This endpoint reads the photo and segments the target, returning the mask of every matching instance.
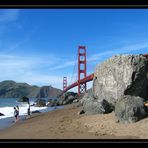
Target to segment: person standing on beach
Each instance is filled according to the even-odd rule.
[[[28,104],[27,113],[28,117],[30,117],[30,102],[28,100]]]
[[[16,123],[18,120],[18,109],[17,111],[16,107],[14,107],[14,122]]]
[[[16,108],[18,112],[17,120],[19,121],[19,106],[17,104]]]

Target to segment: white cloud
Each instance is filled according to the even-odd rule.
[[[40,84],[42,85],[47,83],[53,85],[58,84],[63,81],[61,79],[59,82],[60,76],[54,76],[42,74],[45,73],[40,69],[44,68],[43,69],[45,72],[45,67],[47,67],[50,65],[54,64],[54,61],[50,60],[44,60],[47,58],[31,57],[22,57],[11,55],[0,54],[0,81],[7,80],[11,80],[27,82],[31,84],[36,85]],[[56,59],[51,57],[52,59]]]
[[[24,36],[15,43],[11,43],[11,45],[9,44],[10,45],[6,48],[5,46],[6,49],[1,48],[0,51],[1,49],[1,54],[3,52],[5,54],[10,54],[11,51],[11,53],[16,50],[21,49],[21,47],[29,41],[31,40],[31,38],[35,31],[37,31],[36,26],[33,30],[32,28],[32,31],[29,32],[24,34]],[[2,42],[1,43],[2,45]]]

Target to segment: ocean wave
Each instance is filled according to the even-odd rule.
[[[4,114],[4,116],[0,116],[0,119],[11,117],[15,116],[14,115],[14,107],[0,107],[0,113]],[[20,117],[22,115],[27,115],[27,108],[28,110],[27,104],[24,104],[24,106],[19,106],[19,113]],[[39,107],[31,106],[30,108],[31,112],[37,110],[39,110],[41,112],[46,112],[47,107]]]

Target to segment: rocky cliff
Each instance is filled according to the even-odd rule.
[[[114,110],[116,111],[116,117],[117,117],[119,121],[128,122],[133,122],[137,121],[142,117],[144,117],[145,113],[145,109],[144,102],[148,97],[148,60],[142,55],[117,55],[108,59],[102,63],[97,65],[94,73],[93,88],[87,92],[81,101],[83,105],[83,111],[87,114],[97,114],[108,113]],[[130,114],[129,112],[130,109]]]
[[[93,90],[94,97],[98,99],[98,100],[102,100],[104,99],[111,103],[115,103],[117,99],[123,95],[128,95],[139,96],[143,98],[147,98],[148,96],[148,61],[144,56],[140,55],[130,55],[126,54],[128,55],[117,55],[110,58],[105,61],[97,66],[94,73]]]

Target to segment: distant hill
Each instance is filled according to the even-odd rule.
[[[16,83],[15,81],[9,80],[4,81],[0,82],[0,98],[18,98],[23,96],[32,97],[36,97],[40,98],[40,97],[44,98],[47,97],[51,98],[49,97],[54,97],[58,95],[58,94],[62,92],[62,90],[55,88],[51,86],[46,86],[40,87],[36,86],[32,86],[26,83]]]

